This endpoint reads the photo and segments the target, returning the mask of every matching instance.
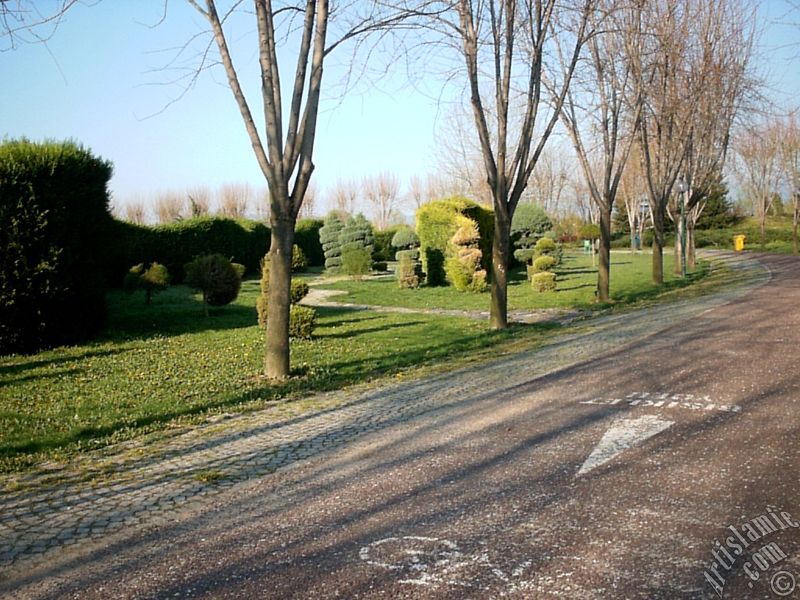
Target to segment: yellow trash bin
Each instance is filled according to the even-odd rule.
[[[744,250],[746,236],[743,234],[738,234],[733,237],[734,243],[734,247],[735,251],[739,252]]]

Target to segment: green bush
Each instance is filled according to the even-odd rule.
[[[372,267],[374,271],[384,273],[388,271],[388,266],[387,262],[383,261],[377,261],[372,263]]]
[[[305,270],[307,266],[307,260],[305,254],[298,244],[294,244],[292,249],[291,266],[293,272],[301,272]]]
[[[339,235],[339,241],[342,251],[346,246],[353,247],[360,247],[366,249],[372,255],[374,244],[374,240],[373,227],[369,222],[361,213],[347,221]]]
[[[331,212],[326,218],[323,226],[319,231],[320,240],[325,258],[324,265],[327,271],[335,272],[339,270],[341,266],[341,248],[340,235],[344,227],[342,220],[336,212]]]
[[[521,263],[528,265],[533,255],[532,249],[537,241],[553,228],[553,223],[547,214],[540,206],[529,203],[523,203],[518,205],[512,218],[511,229],[511,239],[513,247],[517,249],[513,254],[514,258]]]
[[[305,255],[307,262],[307,266],[324,266],[325,257],[320,240],[320,231],[324,222],[320,219],[302,219],[296,222],[294,237],[294,242],[298,245]]]
[[[533,273],[545,272],[549,271],[556,265],[556,261],[555,257],[548,255],[543,255],[536,258],[533,262]]]
[[[39,144],[24,140],[0,143],[0,283],[0,354],[37,351],[42,348],[78,342],[92,336],[103,327],[105,315],[106,275],[110,267],[113,220],[109,212],[107,189],[113,166],[74,142]],[[144,262],[144,258],[124,263],[118,275],[120,281],[130,265]]]
[[[391,242],[391,246],[399,250],[405,250],[419,247],[420,241],[415,231],[410,226],[401,226],[396,232],[392,238]]]
[[[520,248],[515,250],[513,254],[514,258],[521,264],[529,265],[531,262],[536,251],[532,248]]]
[[[477,225],[470,220],[464,218],[464,222],[451,239],[448,248],[448,256],[445,262],[445,270],[448,281],[459,291],[472,291],[477,292],[484,291],[486,287],[486,271],[481,268],[481,252],[478,246],[479,236]]]
[[[305,281],[301,280],[296,280],[292,279],[290,286],[290,303],[295,304],[299,303],[309,292],[309,285]]]
[[[416,211],[416,231],[420,241],[420,249],[427,285],[441,285],[445,283],[444,267],[448,244],[457,231],[464,223],[464,219],[471,221],[476,225],[479,235],[478,247],[481,252],[481,265],[484,270],[488,270],[490,266],[493,228],[493,214],[490,210],[464,198],[457,197],[449,199],[433,201],[424,205]]]
[[[396,271],[396,275],[398,286],[402,289],[414,289],[419,287],[422,276],[421,263],[407,255],[403,255],[399,259]]]
[[[556,274],[551,272],[538,272],[533,274],[531,281],[533,289],[538,292],[553,291],[557,289]]]
[[[536,242],[535,246],[535,250],[539,256],[549,254],[554,252],[556,248],[556,242],[550,238],[544,237]]]
[[[243,279],[247,271],[246,266],[240,263],[232,262],[231,264],[236,271],[241,281],[241,279]]]
[[[419,261],[420,257],[420,252],[418,248],[406,250],[401,250],[396,253],[396,260],[399,261],[403,260],[403,258],[407,258],[413,261]]]
[[[184,266],[198,256],[221,254],[242,265],[250,272],[258,272],[261,258],[270,247],[270,229],[261,223],[244,219],[235,220],[217,217],[199,217],[174,223],[152,227],[136,225],[119,221],[113,223],[115,241],[111,248],[114,264],[113,276],[118,279],[128,265],[154,260],[167,267],[175,284],[184,280]]]
[[[151,303],[152,295],[161,291],[167,288],[169,283],[169,276],[167,268],[159,263],[153,262],[147,268],[141,263],[131,268],[126,275],[124,282],[124,290],[129,294],[142,289],[145,293],[145,303],[149,305]]]
[[[301,339],[311,339],[316,323],[316,312],[313,308],[297,305],[291,305],[289,316],[289,334],[290,338]]]
[[[214,254],[199,257],[185,265],[185,284],[203,294],[204,314],[208,315],[208,305],[215,306],[222,306],[233,302],[238,295],[241,285],[241,279],[238,272],[229,259],[220,254]]]
[[[371,252],[366,248],[355,243],[343,245],[341,254],[342,266],[341,268],[344,273],[355,280],[359,280],[369,273],[371,266]]]

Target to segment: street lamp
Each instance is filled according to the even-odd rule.
[[[647,216],[650,208],[647,198],[645,198],[640,202],[639,209],[639,225],[638,230],[639,244],[639,249],[641,250],[643,246],[643,239],[646,223]]]
[[[681,265],[681,274],[684,279],[687,273],[686,250],[686,216],[685,212],[689,187],[685,178],[682,175],[676,182],[677,189],[680,195],[679,204],[680,202],[680,229]]]

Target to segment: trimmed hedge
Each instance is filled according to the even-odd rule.
[[[490,271],[494,218],[492,211],[466,198],[455,197],[453,198],[429,202],[418,209],[416,215],[416,231],[420,241],[420,253],[428,285],[442,285],[445,281],[444,263],[449,241],[463,224],[465,219],[471,221],[477,226],[480,238],[478,244],[481,254],[481,264],[484,270]]]
[[[24,139],[0,144],[0,311],[0,354],[19,352],[29,353],[48,347],[79,342],[98,332],[104,324],[107,261],[113,220],[110,214],[107,186],[112,174],[112,165],[74,142],[56,142],[34,143]],[[120,267],[119,283],[131,265],[145,260],[128,260]]]
[[[302,219],[296,222],[295,231],[294,243],[298,245],[306,256],[308,266],[324,266],[325,259],[319,233],[324,223],[322,219]]]
[[[142,226],[120,221],[114,222],[115,242],[112,248],[113,259],[112,282],[118,285],[130,265],[155,261],[166,266],[176,284],[182,282],[185,276],[184,266],[199,256],[218,254],[245,266],[247,273],[258,273],[260,261],[269,248],[270,242],[270,229],[261,222],[242,219],[236,220],[218,217],[200,217],[169,224],[154,226]]]

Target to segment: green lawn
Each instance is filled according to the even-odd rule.
[[[345,290],[347,294],[334,297],[335,301],[380,306],[396,306],[408,308],[439,308],[465,310],[488,310],[490,293],[459,293],[448,287],[420,288],[416,290],[400,289],[392,277],[360,281],[341,281],[323,286],[330,289]],[[511,272],[508,293],[509,309],[529,309],[587,307],[594,304],[597,275],[597,269],[592,267],[591,256],[569,251],[556,271],[558,276],[558,289],[553,292],[537,293],[532,288],[523,269],[517,269]],[[611,294],[613,301],[628,302],[646,298],[662,292],[664,288],[651,283],[651,255],[614,252],[611,257]],[[666,287],[684,285],[673,276],[674,261],[670,253],[664,256],[665,283]],[[702,265],[696,277],[705,274],[706,265]]]
[[[208,413],[241,411],[261,407],[265,401],[295,396],[314,390],[329,390],[438,361],[457,361],[505,341],[523,337],[533,345],[553,327],[518,327],[502,333],[490,331],[484,322],[427,315],[408,315],[332,309],[319,310],[319,323],[313,340],[292,342],[292,359],[296,376],[283,384],[272,384],[260,378],[263,356],[263,334],[256,325],[255,304],[259,282],[245,282],[241,295],[234,305],[212,310],[209,319],[202,316],[201,302],[186,288],[178,285],[155,297],[151,306],[145,306],[141,295],[110,294],[110,325],[105,338],[79,347],[54,349],[31,356],[0,357],[0,470],[23,468],[39,457],[67,454],[205,417]]]
[[[255,324],[258,281],[246,281],[235,304],[215,309],[204,319],[199,298],[182,285],[155,296],[151,306],[145,306],[142,294],[128,296],[116,291],[109,295],[109,322],[106,334],[96,341],[77,347],[55,349],[32,356],[0,356],[0,471],[27,469],[37,460],[66,458],[80,451],[206,419],[210,413],[251,411],[277,399],[291,400],[317,390],[331,390],[383,377],[420,373],[420,368],[447,368],[497,356],[500,352],[534,348],[557,331],[557,325],[515,326],[504,332],[491,331],[483,321],[426,314],[395,314],[339,309],[321,309],[313,341],[292,341],[293,378],[276,385],[261,378],[264,334]],[[511,307],[589,305],[593,295],[593,276],[580,256],[565,261],[561,292],[536,295],[523,280],[511,285]],[[358,283],[363,298],[374,304],[377,296],[391,297],[391,304],[420,305],[488,308],[488,294],[470,295],[443,288],[399,293],[393,281]],[[657,291],[649,282],[649,258],[615,253],[615,298],[626,301],[653,298]],[[708,283],[674,291],[670,294],[691,294]]]

